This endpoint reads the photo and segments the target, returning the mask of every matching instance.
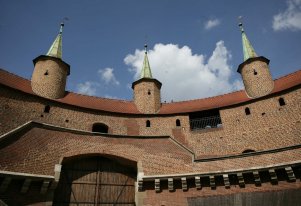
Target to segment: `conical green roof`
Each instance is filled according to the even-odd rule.
[[[145,45],[145,53],[143,65],[141,72],[141,76],[139,77],[144,78],[148,78],[152,79],[152,75],[150,66],[147,54],[147,45]]]
[[[62,59],[62,36],[63,28],[64,24],[62,22],[61,25],[59,33],[51,46],[46,55],[49,56],[50,56]]]
[[[249,40],[248,39],[242,26],[242,23],[240,23],[239,26],[241,30],[242,36],[242,43],[243,49],[244,61],[248,60],[246,59],[257,57],[257,55]]]

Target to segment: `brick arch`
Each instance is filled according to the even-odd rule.
[[[70,161],[76,159],[86,158],[98,156],[103,157],[107,157],[105,158],[111,159],[126,165],[137,168],[137,164],[138,160],[133,158],[134,157],[124,154],[117,155],[116,152],[110,152],[110,151],[105,153],[93,152],[76,151],[72,151],[71,153],[66,154],[59,159],[59,164],[61,165],[66,161]]]

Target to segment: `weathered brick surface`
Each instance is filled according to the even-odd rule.
[[[65,64],[64,64],[59,60],[54,58],[51,58],[47,59],[42,59],[37,61],[39,62],[36,62],[34,70],[32,76],[32,82],[31,80],[32,89],[35,93],[41,96],[48,98],[55,99],[64,97],[65,93],[65,89],[68,71]]]
[[[0,115],[4,117],[0,119],[0,123],[2,126],[0,130],[0,134],[7,132],[29,121],[34,121],[52,124],[58,126],[82,130],[88,131],[92,131],[92,125],[97,122],[107,124],[112,134],[127,135],[139,135],[162,136],[168,135],[172,137],[172,129],[178,128],[176,125],[176,120],[179,119],[181,123],[181,128],[185,131],[189,130],[189,119],[187,115],[163,116],[159,117],[149,116],[139,116],[129,115],[129,116],[105,113],[100,111],[86,110],[84,109],[55,102],[35,96],[27,95],[23,93],[1,86],[0,93]],[[51,107],[49,113],[44,113],[44,109],[47,104]],[[150,127],[146,127],[146,122],[148,119],[151,123]],[[184,132],[185,138],[187,132]]]
[[[194,131],[190,131],[189,114],[185,113],[181,114],[156,115],[158,104],[149,101],[159,102],[159,96],[155,96],[152,100],[145,99],[145,92],[148,86],[141,83],[141,98],[139,102],[143,101],[144,107],[150,106],[151,110],[143,111],[150,114],[124,114],[112,113],[72,106],[22,92],[0,85],[0,134],[4,134],[29,121],[34,121],[77,130],[91,131],[93,123],[103,123],[108,125],[110,134],[120,135],[119,137],[95,136],[91,134],[81,134],[36,126],[18,133],[0,142],[0,170],[49,175],[54,175],[54,165],[59,163],[65,157],[89,154],[94,155],[107,155],[132,160],[141,166],[140,171],[147,175],[165,175],[187,173],[209,173],[233,170],[247,170],[254,167],[264,167],[276,164],[286,164],[292,161],[300,161],[301,149],[299,148],[258,155],[204,162],[193,161],[192,154],[168,138],[159,138],[159,136],[169,136],[181,144],[189,148],[194,152],[196,159],[228,155],[239,154],[248,149],[257,151],[274,149],[301,144],[301,90],[299,86],[286,91],[237,105],[229,106],[219,109],[223,128]],[[300,188],[300,180],[295,183],[282,183],[277,186],[265,185],[261,188],[249,186],[245,188],[233,187],[229,190],[218,188],[214,190],[207,188],[200,190],[190,189],[186,192],[177,189],[174,193],[164,189],[160,194],[151,189],[141,193],[145,196],[143,205],[187,205],[187,197],[219,195],[227,195],[239,192],[247,192],[264,191]],[[279,106],[279,98],[283,98],[286,104],[283,106]],[[252,111],[250,115],[245,114],[246,106]],[[50,106],[50,113],[44,112],[46,105]],[[151,94],[159,94],[159,90],[152,89]],[[127,135],[140,136],[140,138],[129,138]],[[176,126],[176,119],[180,120],[181,126]],[[146,120],[150,120],[150,127],[146,127]],[[153,136],[151,139],[142,136]]]
[[[249,63],[245,64],[241,71],[241,73],[246,92],[247,92],[248,96],[255,98],[263,96],[268,94],[273,90],[274,84],[272,77],[270,73],[269,68],[266,62],[258,60],[256,60]]]
[[[95,154],[116,156],[125,158],[137,162],[141,162],[144,174],[166,174],[189,171],[192,171],[191,164],[191,154],[167,138],[132,138],[110,137],[83,135],[66,132],[51,130],[36,127],[17,134],[13,137],[9,137],[1,141],[0,150],[0,170],[38,174],[49,175],[54,175],[54,165],[59,163],[65,157],[87,154]]]
[[[176,139],[180,142],[188,144],[189,148],[192,148],[198,158],[242,153],[245,149],[260,150],[265,150],[294,145],[301,143],[301,125],[300,121],[301,117],[301,90],[297,89],[292,91],[283,93],[276,96],[236,107],[229,107],[220,110],[223,125],[222,129],[207,129],[196,132],[190,131],[189,120],[188,115],[160,116],[130,116],[111,114],[78,108],[62,104],[41,98],[24,94],[20,92],[4,87],[0,91],[1,96],[0,100],[1,104],[0,111],[1,134],[7,132],[31,120],[42,122],[64,127],[82,130],[91,131],[92,125],[97,122],[103,123],[109,126],[111,133],[121,135],[138,135],[161,136],[165,135],[170,136]],[[286,105],[280,107],[278,100],[280,97],[284,98]],[[45,105],[50,105],[50,113],[44,113]],[[245,111],[246,106],[250,108],[251,114],[246,116]],[[176,119],[180,119],[181,127],[176,127]],[[151,122],[151,127],[146,127],[147,119]]]
[[[144,82],[142,78],[138,83],[134,84],[133,88],[134,92],[134,101],[139,111],[146,114],[154,114],[159,112],[161,105],[161,101],[160,88],[158,84],[154,81],[149,80],[145,81]]]
[[[220,110],[223,128],[218,130],[212,129],[202,130],[198,132],[191,132],[189,138],[190,144],[198,158],[231,154],[239,154],[248,149],[251,149],[256,151],[272,149],[293,145],[301,143],[301,90],[299,89],[294,91],[280,94],[276,96],[251,103],[242,105],[238,107],[230,107]],[[278,101],[280,97],[284,98],[286,105],[280,106]],[[250,108],[251,114],[249,115],[245,115],[245,109],[246,107]]]

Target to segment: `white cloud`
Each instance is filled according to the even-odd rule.
[[[207,30],[209,30],[219,25],[220,24],[220,20],[216,19],[212,19],[208,20],[206,23],[205,21],[204,28]]]
[[[89,81],[85,81],[87,82],[81,83],[78,84],[76,89],[78,93],[83,94],[89,95],[91,96],[96,95],[97,88],[99,85],[98,83]]]
[[[230,80],[232,72],[228,61],[231,59],[231,55],[225,46],[223,41],[216,42],[216,47],[207,61],[203,54],[192,54],[191,49],[187,46],[179,47],[178,45],[170,44],[156,44],[152,50],[149,50],[148,55],[153,75],[152,76],[162,82],[162,86],[161,93],[163,101],[175,101],[201,98],[226,93],[238,89],[240,89],[242,84],[240,80],[234,80],[234,83]],[[144,54],[144,50],[136,50],[134,54],[128,54],[123,61],[130,66],[130,70],[134,75],[135,80],[139,77],[142,66]]]
[[[109,95],[105,95],[105,98],[112,99],[118,99],[118,97]]]
[[[114,69],[112,68],[104,68],[106,69],[102,69],[98,70],[99,75],[100,74],[102,81],[103,79],[106,84],[120,85],[118,84],[120,84],[118,80],[116,78],[113,72],[114,72]]]
[[[275,31],[286,30],[286,29],[293,30],[301,30],[301,0],[288,0],[287,3],[287,8],[285,11],[278,14],[273,17],[273,28]]]

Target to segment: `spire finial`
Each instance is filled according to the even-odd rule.
[[[64,22],[61,22],[60,27],[59,35],[60,34],[62,34],[64,25]]]
[[[50,56],[62,59],[62,35],[64,24],[64,20],[67,20],[65,17],[60,25],[60,28],[59,33],[54,41],[51,46],[46,55],[49,56]]]
[[[238,24],[240,28],[242,33],[244,32],[242,20],[244,18],[241,16],[238,17],[239,24]]]
[[[141,72],[141,78],[152,78],[152,75],[149,62],[147,52],[148,52],[147,49],[147,44],[144,45],[145,50],[145,54],[144,58],[143,65]]]
[[[239,16],[238,18],[239,22],[239,26],[241,31],[242,37],[242,43],[243,49],[244,61],[248,60],[246,59],[257,57],[257,55],[255,51],[247,37],[245,32],[243,28],[242,20],[242,16]]]

